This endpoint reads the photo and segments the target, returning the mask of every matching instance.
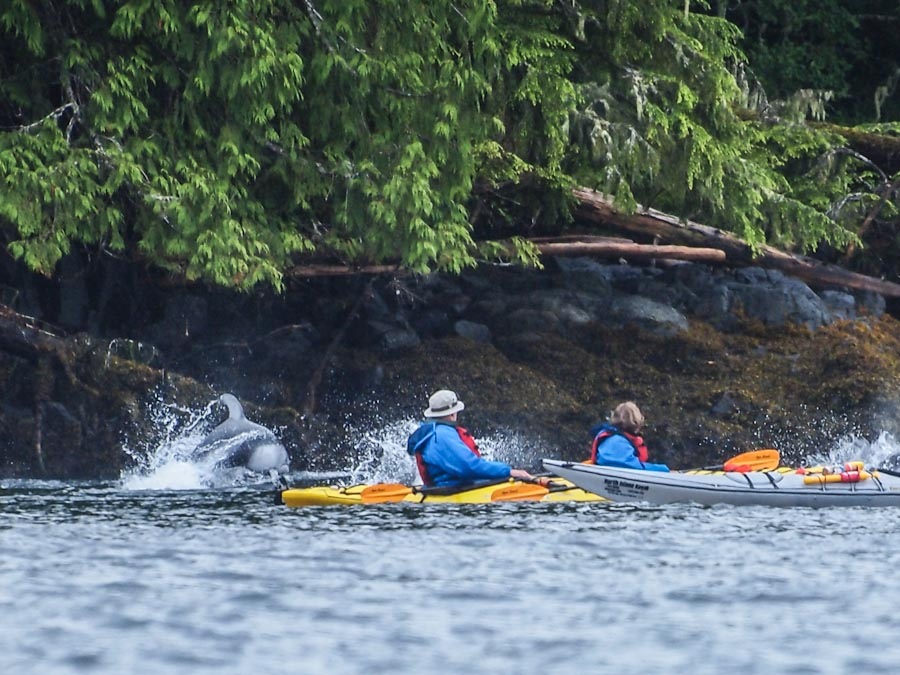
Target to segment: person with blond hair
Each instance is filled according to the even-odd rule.
[[[438,390],[429,399],[429,407],[423,412],[425,419],[407,441],[407,452],[415,458],[423,484],[427,487],[459,487],[483,481],[495,480],[500,481],[511,478],[544,484],[547,479],[537,479],[526,471],[512,468],[504,462],[492,461],[482,458],[473,436],[457,422],[457,415],[466,407],[454,391]]]
[[[644,415],[634,402],[628,401],[618,405],[612,412],[608,422],[599,423],[591,429],[593,440],[589,463],[608,466],[656,471],[670,471],[666,464],[656,464],[648,462],[648,451],[643,438],[639,435],[644,425]]]

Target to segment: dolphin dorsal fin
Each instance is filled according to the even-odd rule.
[[[220,396],[220,401],[227,406],[229,419],[238,420],[245,419],[244,411],[240,403],[236,397],[229,393],[227,393]]]

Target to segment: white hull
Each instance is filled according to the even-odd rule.
[[[794,473],[765,472],[697,473],[644,471],[544,459],[543,464],[546,470],[570,481],[579,487],[615,502],[640,501],[659,504],[678,502],[693,502],[705,505],[717,504],[825,507],[836,506],[900,506],[900,477],[876,471],[863,481],[848,483],[834,482],[818,484],[805,484],[803,475]]]

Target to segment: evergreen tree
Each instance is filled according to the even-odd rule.
[[[734,231],[754,244],[770,241],[808,250],[826,241],[840,247],[854,239],[853,218],[875,198],[872,190],[856,201],[872,169],[841,150],[841,136],[800,123],[804,115],[746,113],[760,97],[741,49],[750,34],[776,48],[766,31],[741,33],[729,8],[674,0],[393,2],[352,0],[209,0],[185,3],[168,0],[9,0],[0,10],[0,233],[10,253],[46,275],[74,245],[121,254],[190,278],[246,289],[265,283],[281,289],[285,272],[311,255],[358,263],[396,262],[413,271],[460,270],[484,256],[501,255],[536,264],[535,250],[522,237],[539,228],[560,228],[567,222],[569,189],[578,183],[608,191],[626,208],[642,203]],[[847,80],[856,65],[831,74]],[[871,50],[860,36],[853,49]]]
[[[296,254],[315,251],[355,262],[391,260],[417,271],[458,270],[474,263],[475,249],[466,206],[479,165],[487,161],[495,175],[514,176],[531,166],[506,145],[541,140],[545,166],[557,162],[563,147],[560,121],[566,109],[567,83],[557,75],[564,42],[539,20],[502,22],[492,2],[294,2],[290,0],[234,0],[184,3],[167,0],[27,2],[17,0],[0,11],[4,47],[0,55],[0,168],[4,187],[0,201],[0,224],[10,251],[34,269],[49,274],[74,243],[145,256],[147,261],[195,279],[247,288],[264,281],[279,287]],[[506,129],[506,103],[532,112],[527,133],[521,118]],[[505,42],[514,23],[515,42]]]

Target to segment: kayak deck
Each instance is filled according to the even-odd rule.
[[[471,486],[462,489],[426,488],[387,483],[366,485],[362,484],[344,487],[334,486],[322,486],[284,489],[280,494],[281,503],[289,507],[378,504],[403,502],[410,503],[452,503],[469,504],[523,501],[555,502],[560,501],[605,501],[602,497],[584,490],[565,480],[554,478],[550,487],[514,480]]]

